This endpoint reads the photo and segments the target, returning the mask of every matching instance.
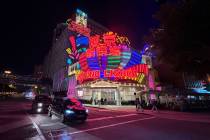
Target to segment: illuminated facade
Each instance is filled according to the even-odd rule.
[[[150,57],[145,55],[142,51],[138,51],[130,47],[130,43],[127,37],[121,36],[115,33],[111,32],[106,28],[92,21],[88,19],[86,14],[77,9],[76,20],[68,19],[66,23],[61,25],[56,29],[54,38],[53,47],[49,53],[45,60],[45,74],[49,77],[53,79],[53,91],[67,91],[67,95],[71,97],[74,96],[78,97],[84,100],[90,100],[94,102],[105,98],[108,104],[120,105],[122,101],[129,101],[134,100],[134,92],[140,92],[148,90],[151,88],[155,90],[154,76],[151,74],[152,62]]]

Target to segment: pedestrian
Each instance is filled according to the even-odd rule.
[[[101,104],[102,106],[104,101],[102,97],[101,99]]]
[[[140,107],[140,101],[138,95],[134,92],[135,99],[136,111],[138,111]]]
[[[141,97],[139,105],[139,111],[140,109],[142,113],[144,110],[143,105],[144,107],[144,99],[143,101]]]
[[[93,104],[93,98],[91,96],[90,100],[90,104]]]
[[[107,101],[106,97],[104,100],[104,104],[106,105]]]
[[[152,109],[150,110],[155,111],[153,110],[158,111],[157,104],[157,100],[153,99],[151,100],[152,108]]]
[[[94,102],[96,106],[97,102],[96,98],[95,97]]]

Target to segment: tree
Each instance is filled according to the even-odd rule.
[[[185,72],[201,77],[207,75],[205,74],[210,72],[210,38],[210,0],[204,0],[200,1],[196,0],[183,0],[173,5],[168,3],[161,5],[160,10],[153,16],[161,22],[159,28],[152,29],[149,35],[145,38],[147,42],[153,44],[155,49],[159,52],[157,56],[159,60],[173,65],[174,70],[181,72]]]

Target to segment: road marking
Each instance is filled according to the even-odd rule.
[[[125,115],[114,116],[108,117],[104,117],[98,118],[88,119],[87,122],[95,121],[109,119],[118,118],[125,117],[139,115],[137,114],[127,114]]]
[[[84,130],[72,132],[70,133],[60,134],[52,136],[53,135],[47,135],[50,137],[57,137],[71,135],[82,133],[92,131],[106,128],[111,127],[112,127],[125,124],[136,122],[144,120],[148,120],[156,118],[155,116],[151,116],[153,117],[145,118],[137,119],[124,122],[117,123],[109,125],[107,125],[99,127],[92,128]]]
[[[41,127],[47,127],[57,125],[60,123],[51,123],[49,124],[40,124]]]
[[[38,126],[35,121],[31,118],[29,114],[25,111],[26,114],[31,121],[34,126],[36,129],[39,135],[41,140],[46,140],[46,139]],[[22,106],[26,111],[26,109],[22,104]]]
[[[38,126],[35,122],[36,121],[32,121],[34,120],[28,115],[28,116],[32,122],[37,131],[39,135],[42,140],[46,140],[43,134]]]

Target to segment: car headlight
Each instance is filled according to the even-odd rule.
[[[90,112],[88,111],[90,110],[86,109],[86,113]]]
[[[43,103],[38,103],[38,107],[42,107],[43,105]]]
[[[39,113],[43,110],[40,108],[38,108],[37,111]]]
[[[68,114],[74,114],[74,111],[70,110],[65,110],[65,113]]]

